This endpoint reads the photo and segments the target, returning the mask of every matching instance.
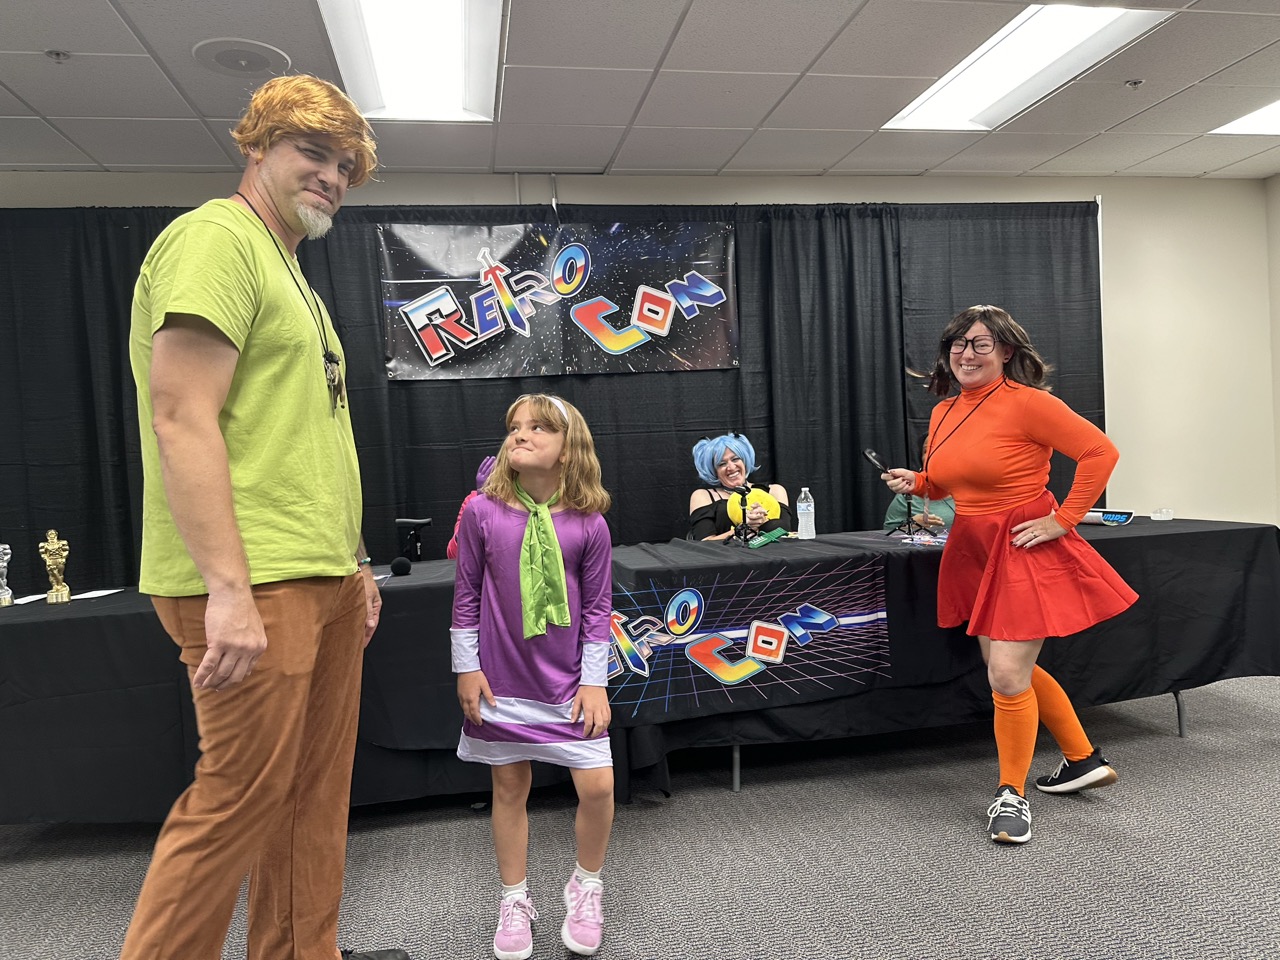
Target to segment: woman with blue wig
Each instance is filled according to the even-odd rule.
[[[699,477],[708,485],[691,493],[689,508],[690,540],[726,541],[733,537],[737,526],[741,525],[747,539],[777,529],[794,530],[787,491],[779,484],[752,485],[747,478],[758,466],[754,448],[746,437],[736,432],[712,438],[703,438],[693,448],[693,461]],[[741,501],[745,489],[748,505],[744,514]]]

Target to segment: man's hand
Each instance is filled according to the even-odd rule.
[[[458,674],[457,682],[458,698],[465,717],[477,726],[483,725],[480,707],[481,697],[492,707],[496,706],[496,702],[483,671],[478,670]]]
[[[379,624],[382,601],[379,589],[371,568],[367,563],[360,566],[362,576],[366,602],[366,615],[363,644],[366,648]]]
[[[584,725],[584,736],[588,738],[607,732],[611,719],[611,711],[606,687],[584,685],[580,686],[571,708],[571,722],[576,722],[581,714]]]
[[[192,681],[194,689],[206,688],[216,691],[225,690],[242,681],[250,674],[257,660],[267,648],[267,638],[251,592],[235,591],[210,594],[205,612],[205,627],[207,651]]]

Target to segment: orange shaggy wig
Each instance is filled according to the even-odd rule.
[[[378,166],[372,130],[356,106],[339,88],[328,82],[310,75],[292,75],[272,78],[255,91],[243,117],[232,132],[242,154],[249,158],[251,151],[265,152],[283,137],[322,134],[330,136],[342,147],[355,153],[355,164],[347,184],[352,189],[365,183]]]

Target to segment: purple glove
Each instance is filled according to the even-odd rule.
[[[481,463],[477,471],[475,489],[481,489],[491,474],[496,464],[496,458],[493,456],[487,456]]]

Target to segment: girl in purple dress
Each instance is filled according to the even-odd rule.
[[[466,508],[460,521],[451,639],[458,694],[465,718],[458,750],[459,758],[492,766],[494,843],[503,889],[494,953],[498,960],[524,960],[532,954],[532,922],[538,915],[529,896],[526,876],[528,836],[527,800],[531,782],[531,759],[569,767],[579,799],[576,824],[578,862],[563,892],[567,915],[560,932],[565,946],[581,956],[597,952],[602,937],[602,870],[613,818],[613,769],[607,730],[611,716],[607,693],[611,602],[611,543],[603,514],[610,505],[589,429],[578,409],[558,397],[536,394],[519,397],[506,413],[507,434],[491,476]]]

